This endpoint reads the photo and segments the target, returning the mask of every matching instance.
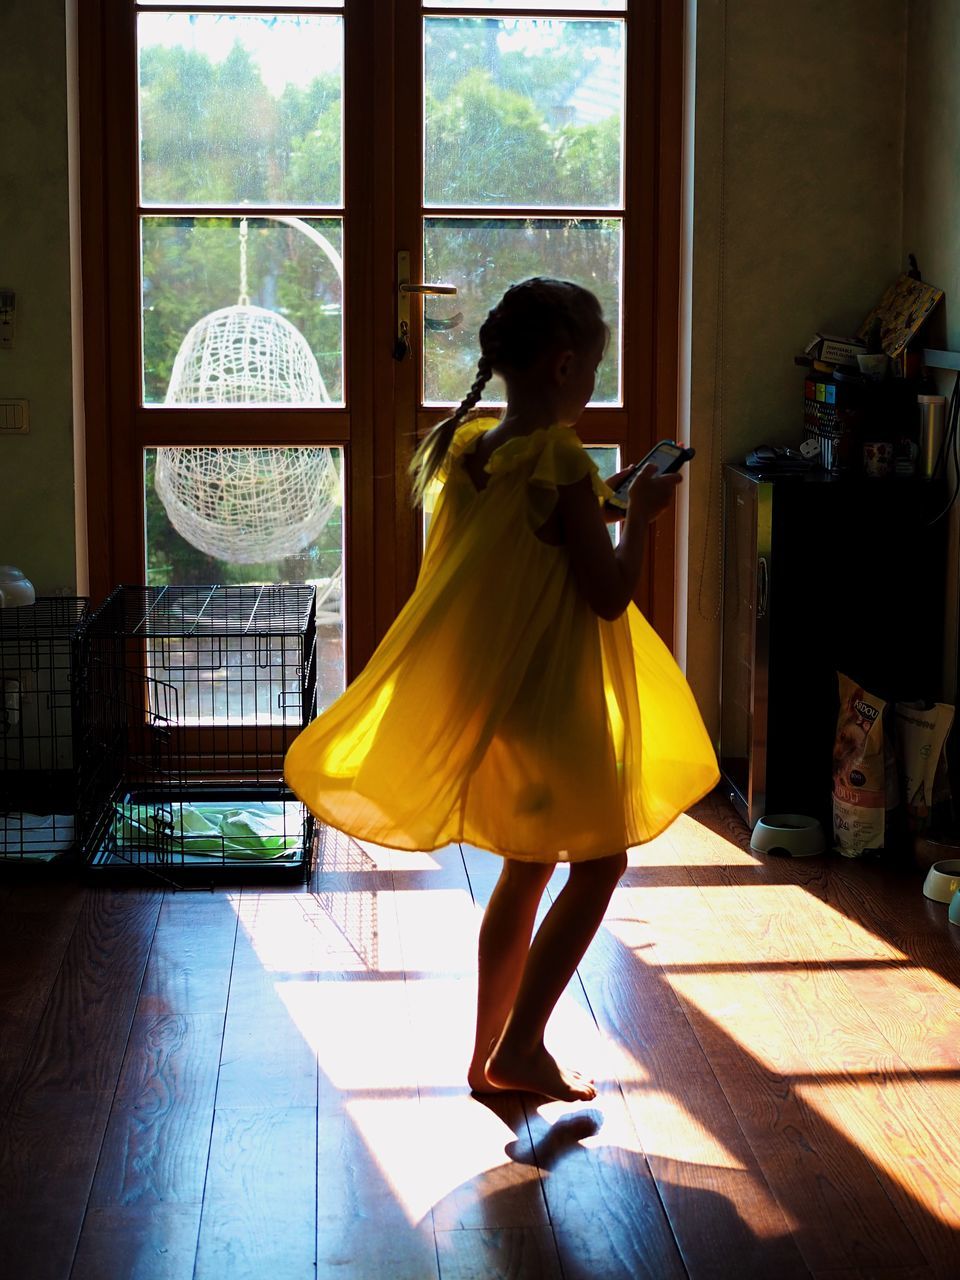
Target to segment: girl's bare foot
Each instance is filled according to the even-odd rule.
[[[467,1080],[470,1090],[474,1093],[481,1094],[499,1092],[503,1091],[499,1086],[495,1085],[488,1080],[483,1064],[471,1063],[467,1076]]]
[[[488,1088],[525,1091],[562,1101],[588,1101],[596,1097],[597,1091],[594,1084],[573,1071],[562,1069],[542,1044],[531,1054],[511,1053],[501,1042],[487,1060],[484,1073]]]
[[[468,1069],[467,1082],[472,1092],[479,1094],[501,1092],[502,1090],[488,1080],[485,1069],[486,1061],[494,1047],[497,1037],[493,1037],[487,1044],[485,1049],[475,1048],[473,1058]]]

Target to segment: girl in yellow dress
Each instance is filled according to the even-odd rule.
[[[421,502],[435,477],[442,482],[415,591],[360,676],[293,744],[286,758],[286,781],[319,819],[349,834],[394,848],[426,851],[463,841],[503,856],[503,867],[480,929],[477,1033],[467,1081],[474,1090],[521,1089],[570,1101],[594,1097],[590,1081],[558,1065],[543,1045],[546,1022],[597,929],[626,862],[626,848],[651,840],[719,780],[715,756],[688,685],[671,655],[632,601],[639,588],[648,526],[668,507],[681,478],[644,469],[632,485],[619,545],[610,543],[602,504],[612,495],[573,429],[590,397],[609,333],[594,295],[573,283],[535,277],[509,289],[481,327],[477,378],[457,411],[428,435],[413,458],[414,494]],[[507,383],[507,407],[500,418],[471,413],[494,371]],[[570,863],[569,878],[531,941],[537,906],[557,861]]]

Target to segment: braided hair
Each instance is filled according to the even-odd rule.
[[[508,289],[501,301],[490,311],[479,332],[481,353],[474,382],[454,413],[435,426],[417,448],[410,466],[414,501],[420,504],[430,482],[442,466],[458,427],[472,415],[494,371],[507,377],[532,367],[547,351],[568,346],[578,352],[588,351],[609,334],[599,302],[591,292],[571,282],[535,276]]]

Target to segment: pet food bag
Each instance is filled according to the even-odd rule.
[[[886,701],[869,693],[844,674],[838,672],[840,705],[833,756],[833,822],[835,847],[845,856],[855,857],[869,851],[882,849],[889,834],[890,816],[897,806],[899,800],[895,757],[892,744],[885,733]]]
[[[946,743],[954,718],[954,707],[938,703],[930,705],[898,701],[894,708],[894,723],[907,827],[913,835],[927,830],[937,814],[948,819],[951,802],[946,757]]]

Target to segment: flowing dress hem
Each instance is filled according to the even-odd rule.
[[[643,840],[633,842],[623,847],[578,856],[573,858],[549,855],[526,853],[492,848],[487,844],[478,844],[462,835],[452,835],[427,847],[422,843],[389,843],[339,825],[332,817],[322,813],[317,806],[300,799],[316,820],[350,838],[363,841],[385,849],[408,853],[433,853],[455,844],[464,843],[495,855],[517,861],[530,862],[570,864],[591,861],[623,853],[626,849],[642,847],[659,837],[682,815],[712,792],[721,780],[719,771],[708,786],[693,793],[691,797],[680,805],[672,817],[665,821]]]

